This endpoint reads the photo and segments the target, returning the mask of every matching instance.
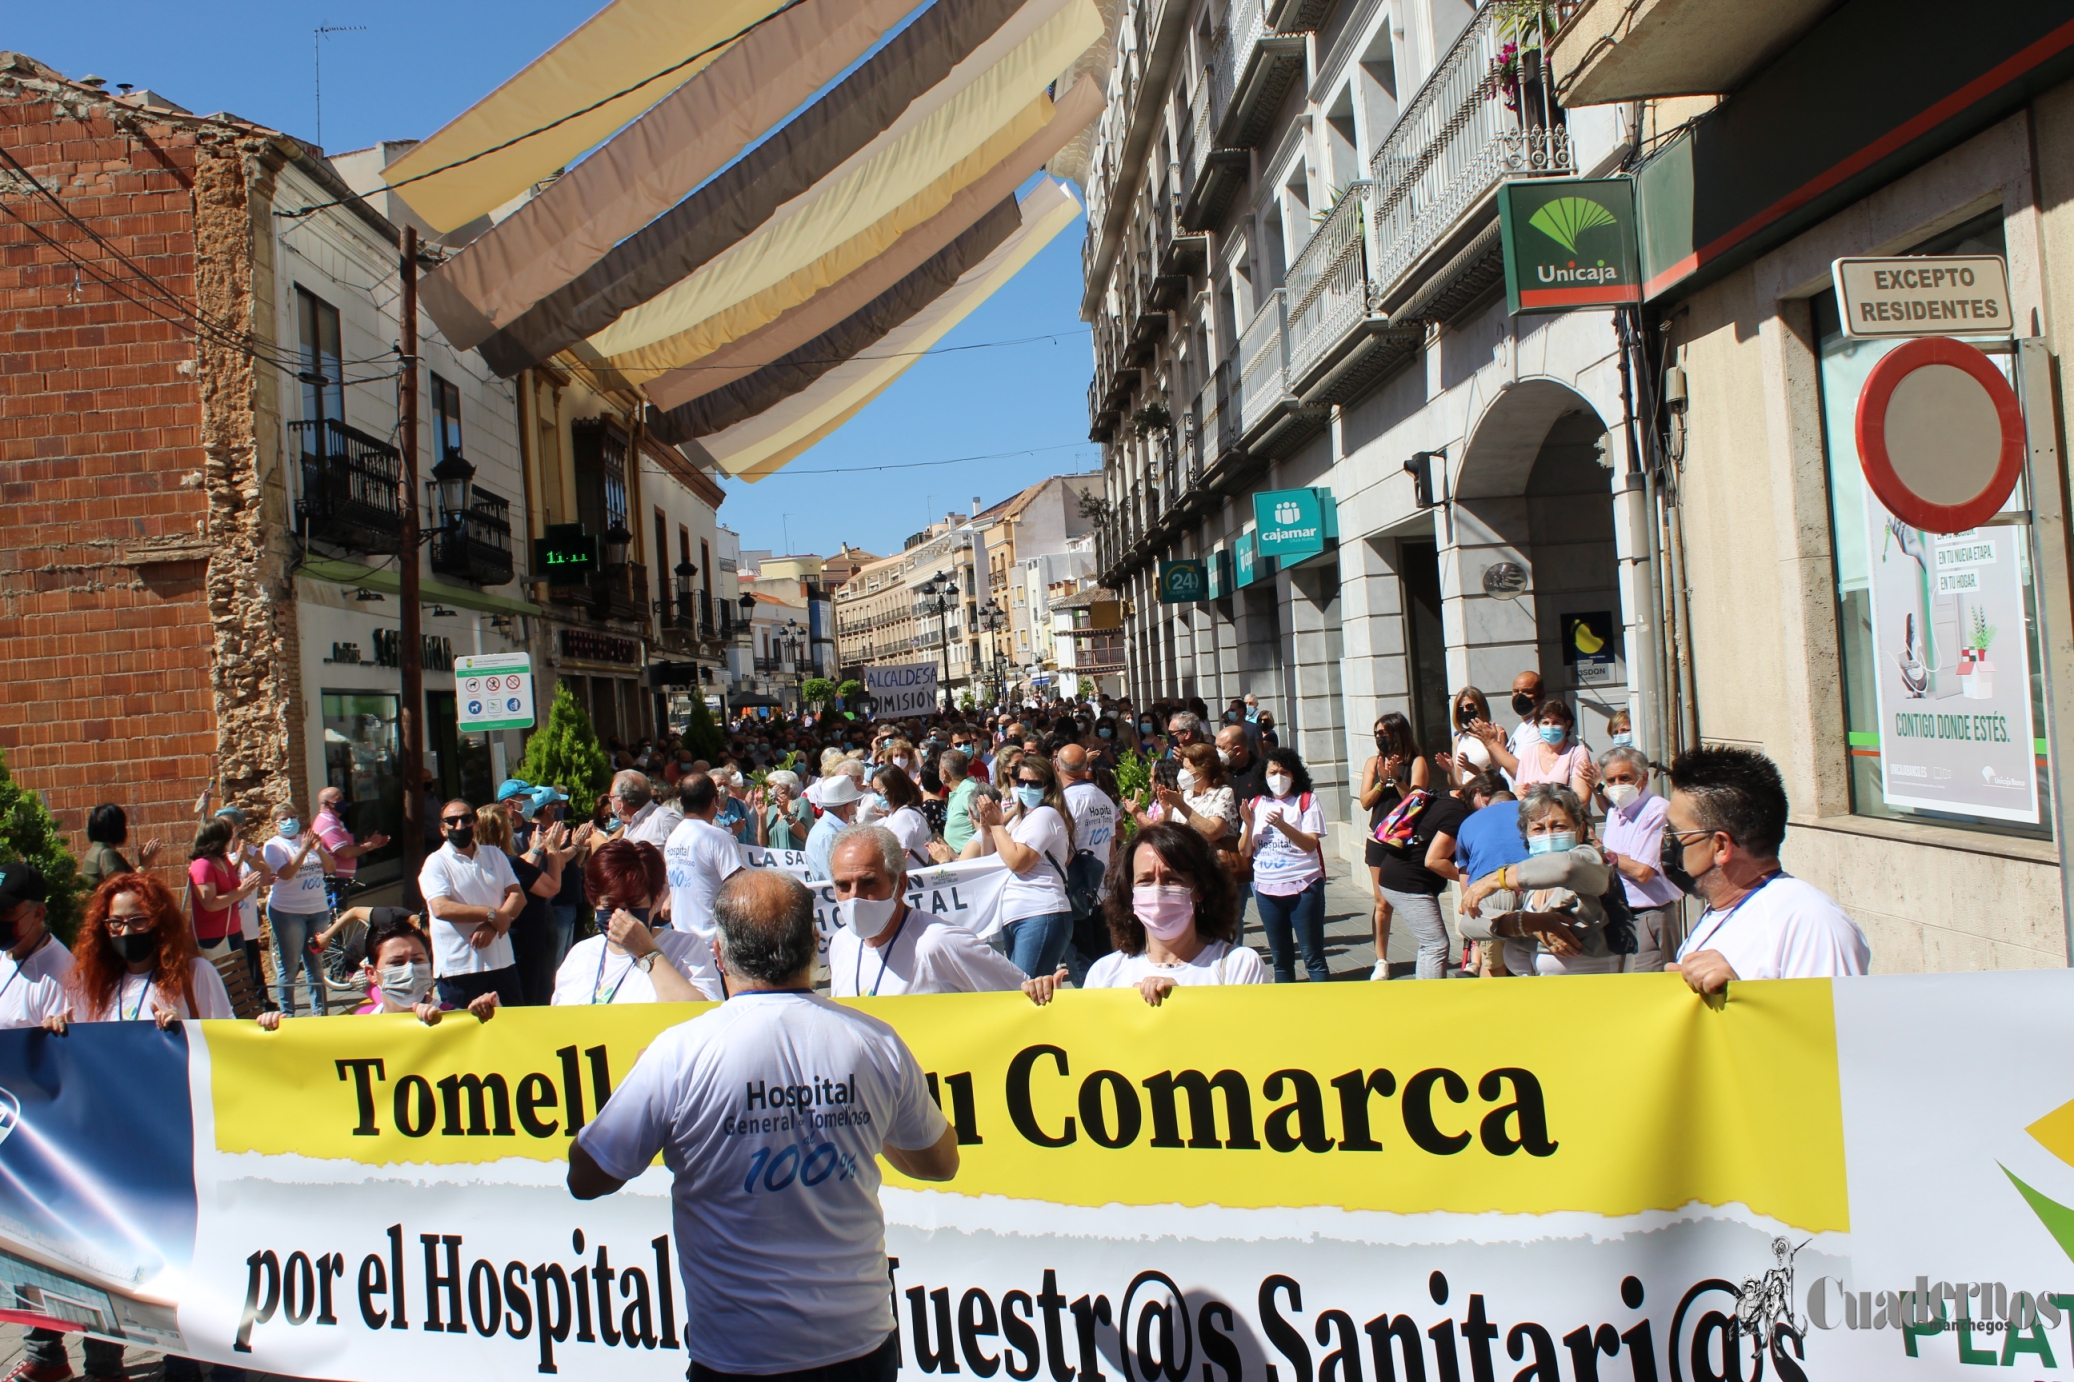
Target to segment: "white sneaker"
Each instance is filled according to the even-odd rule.
[[[1390,979],[1389,966],[1387,960],[1380,959],[1375,963],[1369,981],[1384,981]]]

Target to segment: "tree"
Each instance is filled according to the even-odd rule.
[[[587,714],[564,680],[557,685],[546,727],[535,732],[528,741],[526,755],[514,775],[536,785],[553,785],[569,794],[571,817],[578,820],[590,817],[598,795],[610,784],[611,764],[599,743]]]
[[[1077,690],[1078,696],[1084,700],[1093,698],[1097,693],[1097,686],[1092,678],[1083,676],[1078,679]]]
[[[4,751],[0,751],[0,864],[26,862],[40,870],[47,884],[46,925],[68,946],[74,938],[81,913],[77,865],[66,844],[62,828],[48,810],[39,794],[15,781],[8,767]]]
[[[725,737],[714,721],[703,695],[695,690],[692,709],[682,739],[683,745],[691,749],[695,758],[710,763],[717,762],[726,745]]]
[[[843,681],[836,687],[835,694],[842,699],[846,706],[852,704],[856,698],[862,695],[864,688],[862,683],[856,679],[852,678]]]
[[[804,679],[800,687],[800,698],[803,703],[813,706],[817,711],[837,694],[836,684],[830,679],[823,677],[812,677]]]

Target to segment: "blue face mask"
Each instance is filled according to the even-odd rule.
[[[1108,739],[1113,737],[1114,731],[1107,726],[1103,726],[1098,731],[1098,736],[1103,739]]]
[[[1566,731],[1562,725],[1543,725],[1538,727],[1538,733],[1541,740],[1548,745],[1553,746],[1561,744],[1566,736]]]
[[[1038,785],[1018,785],[1015,790],[1016,798],[1026,810],[1033,810],[1044,804],[1044,789]]]
[[[1556,852],[1568,852],[1576,846],[1576,837],[1574,832],[1555,832],[1529,838],[1528,845],[1530,855],[1538,855]]]
[[[277,823],[278,834],[284,838],[294,838],[300,835],[301,828],[300,820],[293,818],[285,818]]]
[[[1615,746],[1631,746],[1633,742],[1633,734],[1625,733],[1611,735],[1611,743]]]

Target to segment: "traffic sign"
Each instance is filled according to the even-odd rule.
[[[455,657],[454,666],[457,715],[456,727],[461,733],[530,728],[535,724],[533,680],[529,654],[521,652]]]
[[[1888,258],[1844,258],[1833,261],[1832,277],[1845,333],[1857,337],[1900,337],[1950,334],[2008,336],[2014,333],[2014,312],[2009,290],[2006,261],[1999,256],[1911,256]]]
[[[1874,366],[1861,391],[1856,416],[1856,432],[1862,467],[1869,487],[1887,510],[1918,530],[1947,534],[1966,531],[1983,523],[2005,504],[2023,470],[2025,430],[2021,406],[2000,369],[1978,348],[1947,337],[1921,337],[1897,346]]]

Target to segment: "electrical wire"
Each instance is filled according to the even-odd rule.
[[[471,163],[535,137],[637,92],[746,36],[763,25],[805,2],[801,0],[787,0],[777,8],[731,35],[634,84],[547,123],[465,157],[398,181],[384,184],[384,190],[394,190]],[[346,204],[345,198],[288,212],[274,211],[276,217],[299,218],[315,211]]]

